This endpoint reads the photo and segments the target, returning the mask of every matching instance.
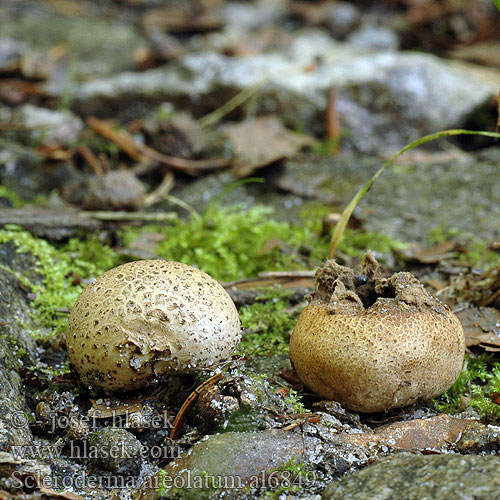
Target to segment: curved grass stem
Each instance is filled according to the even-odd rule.
[[[461,135],[476,135],[496,138],[500,138],[500,133],[485,131],[474,131],[459,129],[451,129],[424,136],[412,142],[404,147],[385,163],[382,166],[359,190],[344,210],[336,226],[330,242],[329,259],[333,259],[335,254],[336,249],[341,239],[350,218],[355,208],[364,195],[368,192],[372,185],[385,169],[389,166],[400,156],[404,153],[418,146],[443,137]]]

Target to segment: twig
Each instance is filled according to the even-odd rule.
[[[214,385],[224,378],[224,374],[220,373],[211,377],[198,386],[188,397],[183,404],[178,413],[174,421],[172,429],[169,437],[173,440],[177,439],[178,436],[182,429],[187,414],[194,405],[198,398],[201,393],[208,387]]]
[[[315,413],[304,416],[305,415],[297,415],[298,419],[290,424],[282,428],[283,431],[289,431],[294,429],[306,423],[306,422],[317,423],[321,420],[321,415]]]
[[[330,155],[334,156],[340,152],[340,121],[337,103],[338,99],[338,94],[337,89],[334,85],[329,92],[328,102],[326,112],[326,133],[327,139],[331,142]]]
[[[201,220],[201,217],[195,209],[190,205],[186,202],[178,198],[167,194],[163,196],[163,198],[171,203],[181,207],[182,208],[189,212],[194,219]]]
[[[175,178],[173,172],[167,172],[159,186],[144,198],[143,206],[148,207],[157,203],[162,200],[164,196],[168,194],[172,188],[175,182]]]
[[[78,213],[83,217],[106,221],[135,221],[158,222],[163,222],[175,220],[179,217],[176,212],[159,212],[161,213],[143,212],[107,211],[82,211]]]
[[[310,271],[304,270],[306,271],[281,271],[261,272],[258,276],[262,278],[314,278],[315,274],[315,271]]]
[[[225,158],[201,160],[190,160],[168,156],[138,142],[129,134],[124,130],[119,131],[113,130],[106,122],[90,116],[87,120],[88,125],[95,131],[110,141],[116,144],[129,156],[137,162],[149,165],[154,161],[193,176],[199,175],[202,171],[212,170],[229,166],[232,160]]]
[[[77,147],[79,152],[91,167],[94,172],[98,177],[102,177],[104,174],[104,170],[99,160],[92,151],[86,146],[81,145]]]

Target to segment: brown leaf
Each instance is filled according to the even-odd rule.
[[[39,86],[35,83],[18,79],[5,79],[0,81],[0,99],[11,105],[21,104],[23,102],[33,95],[40,94]]]
[[[225,134],[233,142],[236,159],[233,169],[238,178],[250,175],[256,170],[284,158],[292,157],[305,146],[313,144],[314,140],[308,137],[301,137],[286,128],[276,116],[268,116],[247,120],[236,125],[228,126],[225,130]]]
[[[446,241],[437,244],[429,248],[423,248],[418,244],[414,243],[399,252],[406,258],[425,264],[437,263],[454,256],[454,250],[456,250],[456,243],[450,241]]]
[[[500,351],[500,311],[494,308],[486,307],[474,307],[465,309],[456,313],[463,326],[465,334],[466,346],[479,346],[483,348],[487,351],[493,352]]]
[[[89,179],[87,185],[87,191],[84,193],[82,207],[89,210],[136,210],[143,206],[143,202],[145,195],[145,190],[142,184],[133,173],[127,170],[117,170],[104,173],[101,177],[94,176]]]
[[[384,427],[378,428],[375,432],[382,440],[390,443],[399,448],[410,450],[439,449],[454,443],[458,440],[463,429],[474,420],[454,418],[443,414],[427,419],[418,419],[407,421],[394,423]]]
[[[496,242],[492,242],[488,247],[488,249],[498,252],[500,252],[500,241],[494,241]]]
[[[495,405],[500,405],[500,393],[496,391],[489,393],[489,396],[493,403],[497,404]]]
[[[131,243],[131,247],[135,250],[137,249],[152,253],[154,253],[158,244],[166,238],[164,234],[148,231],[142,231],[138,237]]]
[[[150,400],[154,400],[158,399],[159,390],[154,389],[151,393],[129,398],[128,399],[112,400],[102,402],[98,400],[90,399],[92,406],[87,413],[87,417],[101,419],[117,416],[121,416],[133,413],[142,409],[144,403]]]
[[[52,489],[48,488],[40,488],[40,493],[48,498],[54,499],[77,500],[85,500],[84,497],[69,491],[67,492],[58,492]]]

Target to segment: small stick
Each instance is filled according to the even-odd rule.
[[[294,429],[306,423],[306,422],[317,423],[321,418],[321,416],[313,413],[314,414],[307,415],[306,417],[300,416],[301,418],[293,422],[282,429],[284,431],[289,431]]]
[[[340,136],[341,132],[340,125],[340,121],[337,103],[338,99],[337,87],[333,86],[329,93],[328,101],[325,118],[326,118],[326,134],[327,138],[331,143],[330,155],[334,156],[340,152]]]
[[[86,122],[93,130],[121,148],[123,152],[136,161],[147,165],[154,161],[193,176],[198,175],[204,171],[216,169],[229,166],[233,160],[226,158],[200,160],[190,160],[168,156],[138,142],[131,135],[125,131],[116,131],[107,123],[94,117],[89,117]]]
[[[78,214],[83,217],[88,218],[106,221],[135,221],[158,222],[163,222],[175,220],[179,217],[176,212],[165,212],[157,213],[147,212],[103,211],[82,211]]]
[[[77,147],[79,152],[91,167],[94,172],[98,177],[102,177],[104,174],[104,170],[99,160],[92,151],[86,146],[81,145]]]
[[[168,194],[174,185],[175,181],[174,174],[170,171],[168,171],[159,186],[145,197],[143,205],[144,207],[148,207],[157,203],[162,200],[164,196]]]
[[[178,413],[174,421],[173,427],[170,434],[170,438],[173,440],[177,439],[178,436],[182,429],[187,414],[194,405],[198,398],[201,393],[208,387],[214,385],[224,378],[224,374],[220,373],[211,377],[198,386],[188,397],[183,404]]]

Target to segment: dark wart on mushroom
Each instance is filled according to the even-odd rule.
[[[235,306],[229,295],[217,281],[207,274],[195,268],[178,262],[157,260],[144,260],[124,264],[102,274],[81,293],[70,314],[66,336],[66,341],[69,357],[84,383],[103,389],[107,392],[133,390],[144,386],[152,381],[172,373],[193,373],[199,370],[213,368],[230,357],[240,339],[240,320]]]
[[[462,370],[465,348],[464,332],[459,320],[445,305],[428,293],[411,273],[401,271],[386,279],[381,278],[380,269],[372,254],[368,251],[357,277],[351,269],[330,261],[316,273],[316,286],[309,303],[301,314],[290,339],[290,358],[299,378],[306,386],[325,398],[341,402],[348,410],[370,413],[401,407],[440,395],[454,383]]]

